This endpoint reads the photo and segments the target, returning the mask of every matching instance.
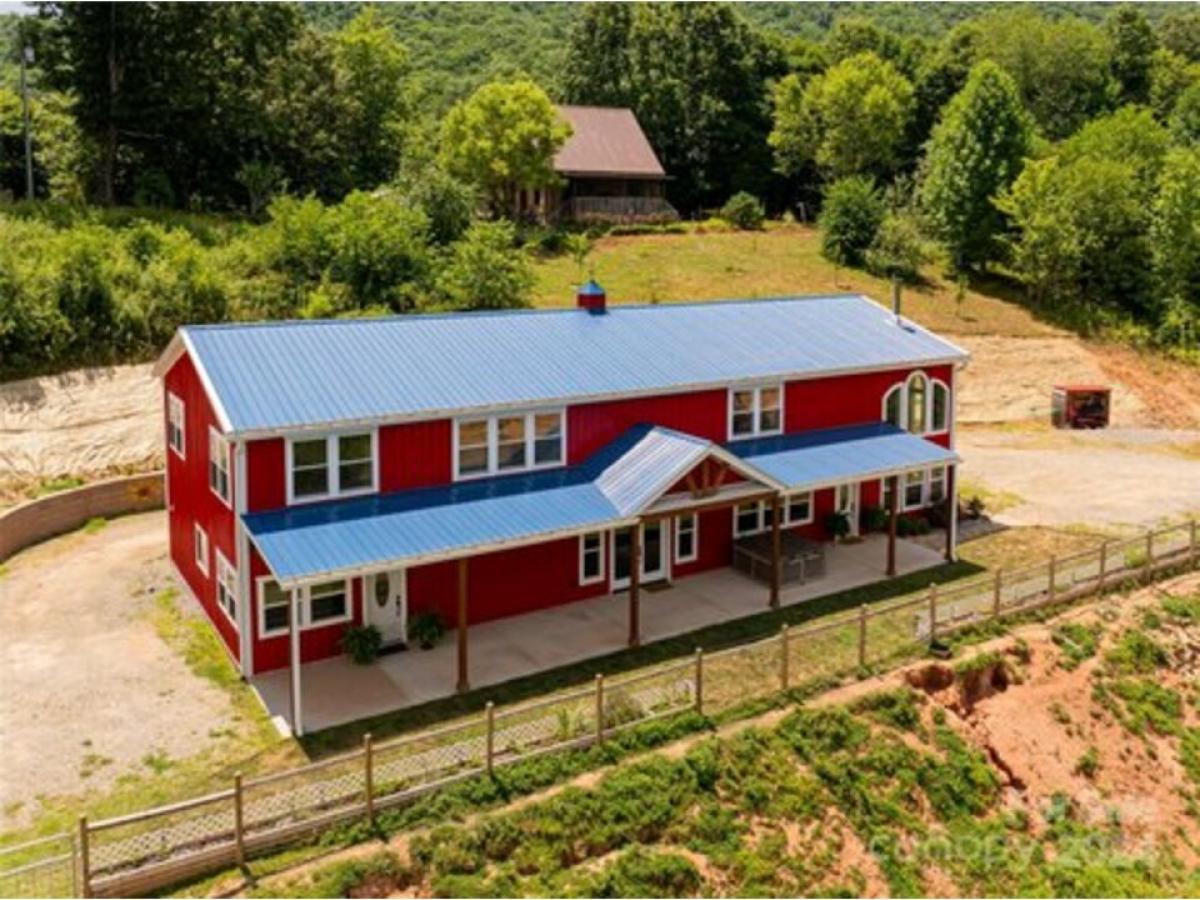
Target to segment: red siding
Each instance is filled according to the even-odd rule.
[[[251,567],[253,602],[251,613],[255,674],[289,665],[290,637],[286,634],[264,638],[260,637],[258,609],[258,577],[270,576],[270,572],[257,552],[251,547]],[[362,621],[362,578],[351,579],[352,591],[352,617],[350,621],[300,631],[301,658],[303,662],[310,662],[342,654],[340,642],[345,629]]]
[[[636,424],[651,423],[721,442],[727,437],[728,398],[726,390],[711,390],[702,392],[577,405],[568,409],[568,463],[573,464],[583,462],[596,451]]]
[[[448,483],[452,478],[452,440],[450,419],[380,427],[379,436],[380,470],[380,489],[385,492]]]
[[[237,566],[233,511],[210,490],[208,482],[208,447],[209,429],[217,427],[216,418],[190,357],[185,353],[168,371],[164,378],[163,412],[164,442],[167,417],[167,391],[179,396],[185,407],[185,460],[168,447],[166,457],[170,544],[171,556],[187,584],[200,603],[235,658],[239,655],[237,629],[216,603],[217,549],[221,551],[233,566]],[[194,545],[194,527],[197,523],[207,533],[209,542],[208,576],[201,572],[195,562]],[[236,496],[234,482],[236,474],[231,451],[230,468],[230,497]]]
[[[247,442],[247,507],[250,512],[263,511],[286,506],[285,457],[284,440],[279,438]]]

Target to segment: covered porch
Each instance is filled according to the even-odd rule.
[[[615,652],[626,645],[629,628],[628,590],[474,625],[469,627],[471,647],[467,674],[472,688],[484,687]],[[366,668],[341,657],[303,665],[303,729],[316,731],[453,695],[459,673],[458,634],[452,630],[431,650],[412,649],[386,655]],[[641,641],[652,642],[765,611],[763,584],[731,568],[720,568],[661,585],[643,586],[640,603]],[[886,579],[889,536],[874,533],[855,543],[829,544],[826,576],[804,583],[782,585],[779,594],[780,605],[790,606]],[[255,677],[252,683],[273,718],[292,729],[291,672],[281,669]],[[943,554],[904,539],[895,541],[895,571],[901,575],[937,566],[945,560]]]

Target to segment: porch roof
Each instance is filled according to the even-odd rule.
[[[860,478],[876,477],[918,467],[956,461],[956,455],[928,441],[883,424],[737,442],[726,447],[670,429],[641,424],[596,452],[586,463],[553,470],[292,507],[242,516],[251,540],[284,588],[327,577],[365,573],[394,565],[414,565],[549,540],[630,524],[696,465],[711,454],[745,477],[778,490],[800,489]]]
[[[782,484],[789,490],[801,490],[828,486],[847,481],[889,476],[913,469],[959,462],[957,453],[884,422],[857,426],[836,428],[739,441],[729,445],[730,451],[767,478]]]

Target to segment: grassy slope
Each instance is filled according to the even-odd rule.
[[[608,292],[610,302],[660,302],[850,292],[864,292],[884,303],[890,302],[890,284],[863,271],[836,267],[821,256],[819,231],[806,226],[775,226],[761,232],[699,233],[601,238],[586,265]],[[970,287],[960,308],[955,305],[956,286],[932,266],[925,269],[923,283],[903,289],[904,313],[926,326],[946,333],[1033,336],[1059,333],[1020,306],[1000,296],[996,285]],[[569,255],[542,258],[536,266],[535,306],[570,306],[581,273]]]

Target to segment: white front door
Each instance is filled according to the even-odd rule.
[[[645,583],[661,579],[666,577],[670,531],[667,519],[644,524],[641,530],[642,534],[640,561],[640,582]],[[615,591],[629,586],[630,539],[628,528],[613,532],[613,573],[612,586]]]
[[[383,637],[384,646],[403,643],[407,641],[407,616],[406,571],[402,569],[378,573],[367,579],[366,616],[368,623],[379,629]]]
[[[856,537],[859,533],[859,503],[860,487],[859,483],[855,483],[839,485],[837,489],[837,511],[845,513],[848,518],[850,529],[849,534]]]

